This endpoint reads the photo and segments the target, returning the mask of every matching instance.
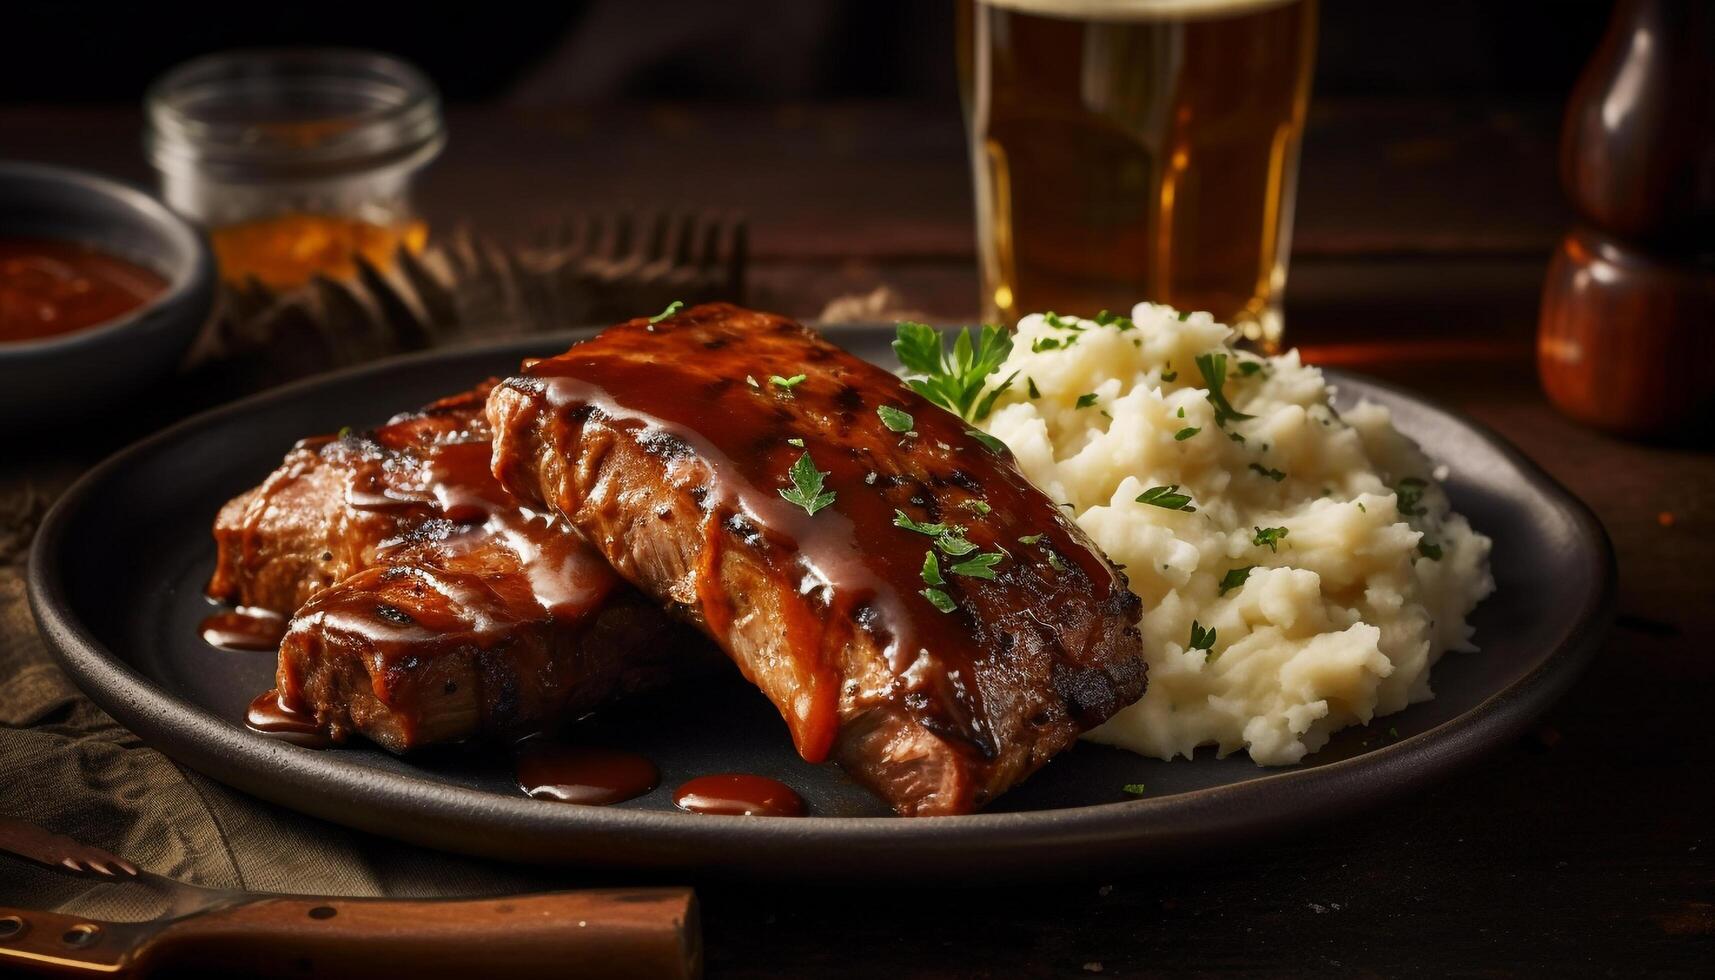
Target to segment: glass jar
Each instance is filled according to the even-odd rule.
[[[160,177],[163,196],[170,207],[207,228],[225,281],[258,284],[277,290],[299,286],[318,275],[338,277],[354,275],[358,256],[384,269],[401,248],[421,250],[428,228],[411,207],[411,187],[415,174],[440,151],[446,141],[438,94],[424,74],[403,61],[377,53],[329,49],[236,51],[203,57],[177,67],[158,80],[147,93],[145,151]]]

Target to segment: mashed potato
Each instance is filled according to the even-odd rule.
[[[1337,414],[1321,371],[1301,364],[1295,351],[1268,360],[1228,347],[1231,331],[1203,312],[1183,316],[1167,307],[1141,303],[1128,319],[1027,316],[1019,324],[1012,353],[994,378],[1018,374],[982,427],[1011,447],[1027,476],[1069,511],[1115,562],[1122,564],[1145,609],[1142,628],[1150,678],[1147,694],[1087,737],[1166,760],[1212,744],[1223,755],[1244,748],[1259,765],[1292,764],[1321,747],[1333,732],[1432,697],[1429,670],[1444,650],[1473,650],[1466,616],[1494,588],[1487,561],[1491,543],[1451,510],[1428,459],[1392,426],[1387,408],[1367,403]],[[1206,373],[1222,379],[1213,397]]]

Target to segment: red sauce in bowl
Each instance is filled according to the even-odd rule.
[[[82,244],[44,239],[0,238],[0,343],[33,340],[89,329],[130,313],[165,291],[168,282],[154,271]]]

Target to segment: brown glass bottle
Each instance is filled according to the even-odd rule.
[[[1572,94],[1562,139],[1561,169],[1566,191],[1585,224],[1568,233],[1552,260],[1545,287],[1539,330],[1539,368],[1545,392],[1564,413],[1588,424],[1630,436],[1666,436],[1706,424],[1715,408],[1715,61],[1715,5],[1703,0],[1620,0],[1607,33]]]

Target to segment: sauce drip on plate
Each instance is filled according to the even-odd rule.
[[[517,780],[520,788],[532,798],[585,805],[609,805],[637,797],[654,788],[660,778],[655,765],[644,756],[619,750],[571,745],[548,741],[528,740],[518,747],[516,761]]]
[[[270,610],[241,606],[234,609],[213,614],[203,619],[199,626],[199,633],[205,642],[212,646],[228,651],[276,651],[287,626],[286,618]]]
[[[805,808],[802,798],[788,786],[770,778],[748,774],[715,774],[695,778],[681,785],[674,793],[675,805],[688,812],[703,814],[724,815],[791,817],[803,816]]]
[[[317,723],[313,716],[298,710],[282,699],[277,691],[271,689],[251,701],[246,718],[247,726],[255,732],[306,747],[323,748],[331,746],[332,741]]]
[[[164,292],[168,282],[150,269],[84,245],[44,239],[0,238],[0,343],[37,340],[92,328],[130,313]]]

